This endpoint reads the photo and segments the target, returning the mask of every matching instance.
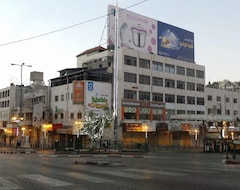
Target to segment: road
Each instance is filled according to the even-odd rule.
[[[221,153],[188,153],[167,151],[165,152],[151,153],[145,156],[136,156],[126,155],[118,156],[96,155],[85,155],[80,157],[71,155],[44,155],[36,153],[34,154],[0,154],[0,190],[12,190],[16,189],[37,190],[60,190],[64,189],[79,190],[131,190],[144,190],[148,189],[155,190],[198,190],[212,189],[225,190],[240,189],[239,179],[240,165],[233,165],[223,164],[222,161],[226,156]],[[109,166],[105,166],[100,163],[113,163]]]

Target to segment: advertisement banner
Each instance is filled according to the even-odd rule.
[[[84,81],[73,81],[73,103],[76,104],[83,104],[84,102]]]
[[[194,33],[185,30],[144,16],[140,15],[124,9],[118,9],[118,34],[117,32],[118,39],[118,46],[123,48],[123,46],[139,51],[158,55],[189,62],[194,63]],[[115,6],[109,4],[108,11],[109,18],[108,33],[108,44],[111,48],[111,46],[115,45],[115,35],[116,37],[115,28],[115,17],[116,15]]]

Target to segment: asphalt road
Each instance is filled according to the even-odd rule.
[[[235,165],[223,164],[222,161],[225,157],[225,154],[219,153],[198,153],[166,152],[157,152],[159,153],[150,154],[143,156],[139,156],[123,155],[119,156],[97,155],[85,155],[80,157],[71,155],[56,155],[48,154],[44,155],[36,153],[32,154],[0,154],[0,190],[14,190],[18,189],[35,190],[59,190],[63,189],[82,190],[146,190],[198,190],[227,190],[240,189],[240,184],[239,180],[240,174],[240,165]]]

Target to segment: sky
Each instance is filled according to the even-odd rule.
[[[233,82],[240,81],[240,56],[238,55],[240,50],[240,26],[239,22],[240,18],[240,0],[203,0],[199,1],[185,0],[180,1],[176,0],[167,1],[157,0],[57,0],[0,0],[0,63],[1,67],[0,84],[0,89],[7,87],[12,83],[16,84],[20,84],[21,72],[21,66],[12,66],[10,63],[31,65],[33,67],[22,67],[22,81],[24,85],[30,85],[30,72],[35,71],[44,72],[44,83],[48,85],[48,80],[59,76],[59,71],[63,69],[77,67],[77,61],[76,56],[86,50],[101,45],[106,48],[107,29],[106,31],[107,11],[108,4],[116,5],[117,1],[119,8],[127,8],[128,10],[147,17],[185,29],[194,33],[194,41],[195,60],[196,64],[205,66],[205,74],[206,84],[209,82],[228,80]]]

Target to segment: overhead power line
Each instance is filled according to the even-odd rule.
[[[92,22],[94,21],[108,16],[108,14],[101,16],[91,19],[85,21],[72,25],[62,28],[48,32],[33,36],[17,40],[4,43],[0,44],[0,46],[4,46],[13,44],[21,42],[30,40],[46,36],[52,34],[60,32],[66,30],[73,28],[86,23]],[[149,0],[144,0],[140,2],[139,2],[128,7],[122,10],[128,9],[132,7],[136,6]]]

